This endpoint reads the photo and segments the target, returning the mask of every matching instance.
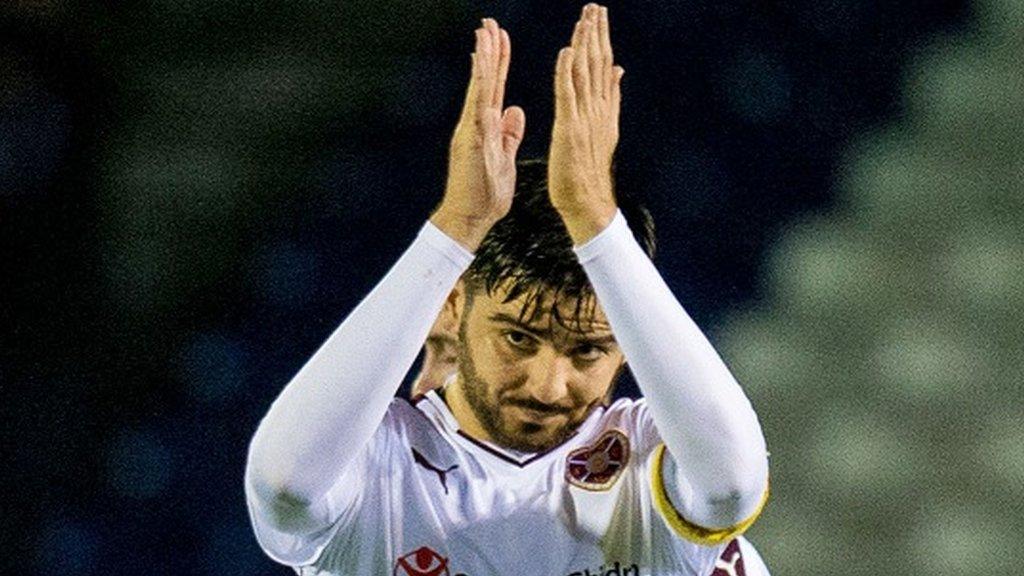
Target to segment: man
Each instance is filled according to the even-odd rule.
[[[458,368],[459,341],[458,337],[459,315],[452,305],[444,305],[430,329],[423,350],[423,358],[420,370],[410,386],[409,397],[417,403],[430,392],[442,388],[455,376]],[[754,546],[742,536],[738,536],[723,552],[716,564],[716,570],[711,576],[770,576],[767,567]],[[529,191],[530,183],[523,184],[524,177],[529,182],[545,183],[541,174],[528,175],[523,172],[544,170],[546,166],[536,162],[519,163],[517,174],[517,185]],[[635,208],[635,220],[643,225],[642,229],[653,231],[653,222],[647,213]],[[653,234],[650,234],[645,251],[653,257]],[[447,300],[453,303],[459,296],[452,293]]]
[[[613,64],[606,9],[588,4],[576,26],[571,45],[560,52],[555,76],[556,110],[544,195],[517,188],[515,155],[526,125],[522,109],[502,106],[511,43],[492,19],[479,28],[466,104],[452,140],[448,183],[442,201],[404,255],[287,385],[261,423],[250,446],[245,479],[247,500],[258,541],[270,556],[302,573],[431,575],[542,574],[560,575],[743,574],[743,542],[735,539],[756,519],[767,493],[767,453],[756,414],[724,364],[670,292],[634,236],[645,231],[621,212],[612,191],[611,162],[617,140],[621,68]],[[392,399],[442,305],[458,317],[457,375],[440,392],[430,391],[415,406]],[[646,399],[603,405],[626,358]]]

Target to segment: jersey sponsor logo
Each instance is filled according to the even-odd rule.
[[[581,571],[574,571],[566,576],[639,576],[639,566],[634,563],[629,566],[622,566],[620,562],[616,561],[614,565],[600,566],[595,572],[588,569]]]
[[[438,474],[441,484],[444,489],[446,496],[448,493],[447,480],[447,474],[459,466],[457,465],[453,465],[448,468],[443,470],[432,464],[419,452],[413,448],[412,451],[414,461],[425,468]]]
[[[716,560],[715,569],[710,576],[746,576],[741,549],[737,540],[733,540],[727,546],[718,560]]]
[[[399,558],[396,562],[393,572],[393,576],[450,576],[447,558],[440,555],[429,547],[424,546]]]
[[[593,444],[572,451],[567,457],[565,478],[570,484],[586,490],[601,491],[609,489],[617,480],[628,462],[630,451],[628,438],[620,431],[615,429],[604,432]]]
[[[462,573],[451,574],[449,566],[449,559],[441,555],[429,547],[424,546],[399,558],[396,562],[393,572],[393,576],[468,576]],[[624,565],[617,560],[614,564],[602,565],[593,571],[588,568],[571,572],[566,576],[640,576],[640,567],[635,563]],[[712,576],[717,576],[717,570]],[[744,576],[741,571],[738,576]]]

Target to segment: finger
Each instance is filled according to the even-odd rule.
[[[599,30],[600,48],[602,59],[603,78],[602,83],[603,90],[602,95],[607,98],[610,97],[611,86],[613,81],[613,53],[610,40],[610,28],[607,7],[601,7],[600,11]]]
[[[588,19],[590,11],[594,3],[588,3],[581,8],[580,21],[585,21]]]
[[[573,66],[574,50],[569,47],[561,49],[558,55],[555,78],[556,108],[556,117],[563,116],[574,119],[577,115],[575,91],[573,87]]]
[[[525,114],[522,108],[516,106],[512,106],[505,110],[501,120],[502,142],[503,148],[506,154],[513,158],[523,138],[525,131]]]
[[[490,106],[493,99],[494,85],[494,69],[492,65],[492,48],[490,35],[485,28],[477,29],[478,47],[476,57],[476,63],[479,69],[477,93],[475,95],[477,107],[480,109]]]
[[[581,20],[577,21],[574,28],[572,39],[570,45],[574,50],[578,50],[582,47],[583,31],[584,25],[586,21],[585,19],[581,18]]]
[[[578,109],[585,112],[589,103],[590,82],[589,67],[587,56],[587,38],[589,38],[589,22],[584,22],[581,26],[581,43],[579,47],[574,50],[573,67],[573,82]]]
[[[506,82],[509,68],[510,56],[510,39],[508,34],[504,29],[500,29],[500,54],[497,75],[497,84],[493,105],[501,109],[503,106]]]
[[[496,100],[496,94],[501,52],[499,27],[494,19],[490,18],[486,18],[482,20],[487,36],[490,48],[488,65],[492,75],[492,83],[490,87],[490,103]]]
[[[475,50],[471,55],[471,71],[470,80],[467,88],[466,95],[462,112],[462,118],[466,119],[475,114],[477,100],[477,96],[481,82],[480,74],[481,70]],[[477,34],[476,41],[476,48],[479,48],[479,37]]]
[[[586,31],[587,27],[591,21],[590,10],[591,12],[591,4],[587,4],[582,8],[580,18],[576,24],[577,28],[575,30],[579,33],[574,35],[574,42],[573,48],[578,50],[585,45],[586,37]]]
[[[591,83],[591,96],[596,99],[601,97],[602,89],[601,85],[604,78],[602,68],[601,70],[602,60],[600,50],[598,33],[599,21],[598,12],[595,7],[590,10],[590,24],[587,41],[587,53]]]

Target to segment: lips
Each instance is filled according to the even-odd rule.
[[[525,416],[530,420],[540,421],[549,419],[558,416],[567,416],[570,411],[559,408],[553,408],[548,406],[540,407],[542,406],[532,402],[509,402],[508,405]]]
[[[556,412],[540,411],[520,406],[513,406],[513,408],[520,412],[527,420],[536,421],[541,421],[548,420],[562,414]]]

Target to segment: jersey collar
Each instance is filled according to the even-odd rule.
[[[532,453],[524,453],[507,449],[496,444],[475,438],[462,430],[445,402],[435,390],[430,390],[415,403],[416,407],[441,426],[456,441],[473,452],[484,452],[506,463],[522,468],[551,454],[572,447],[580,437],[585,437],[596,424],[606,407],[602,406],[592,412],[574,433],[562,443],[542,452]]]

